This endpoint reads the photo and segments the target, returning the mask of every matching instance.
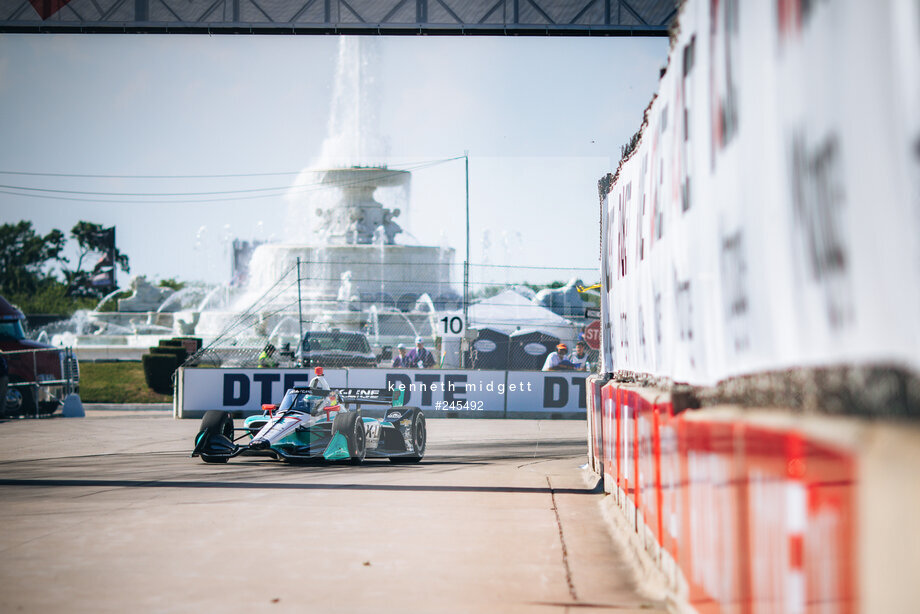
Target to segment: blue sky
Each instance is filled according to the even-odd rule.
[[[621,146],[639,127],[644,109],[657,89],[659,68],[667,62],[667,38],[503,38],[426,36],[365,38],[367,99],[362,99],[364,158],[396,167],[470,154],[471,261],[534,266],[591,267],[598,265],[597,179],[615,168]],[[338,36],[282,36],[9,35],[0,35],[0,171],[94,175],[230,175],[294,172],[316,164],[329,130],[339,45]],[[154,279],[225,281],[229,276],[229,238],[308,240],[309,230],[296,225],[311,205],[289,201],[280,189],[272,198],[234,199],[232,193],[212,202],[173,202],[205,197],[162,196],[154,203],[97,202],[142,199],[72,192],[184,194],[288,186],[296,175],[224,178],[143,179],[35,176],[0,174],[1,185],[70,191],[41,193],[54,199],[0,193],[0,222],[31,219],[39,231],[67,230],[81,219],[117,227],[119,247],[131,258],[132,272]],[[399,220],[421,243],[454,246],[461,262],[464,245],[464,176],[462,160],[433,166],[413,173],[410,212]],[[495,281],[546,281],[537,273],[500,273]]]

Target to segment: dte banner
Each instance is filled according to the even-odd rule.
[[[500,417],[504,415],[562,417],[578,417],[584,414],[586,407],[586,373],[442,370],[438,369],[327,369],[324,376],[331,387],[370,388],[405,391],[405,404],[422,408],[430,418],[449,412],[459,412],[490,417]],[[260,412],[263,404],[280,402],[286,390],[296,386],[306,386],[312,377],[312,371],[301,369],[228,369],[182,368],[178,377],[179,384],[175,404],[176,417],[199,417],[205,411],[212,409],[248,414]]]
[[[505,371],[452,371],[429,369],[348,369],[349,386],[373,388],[384,388],[388,390],[405,390],[405,404],[421,408],[428,416],[445,411],[450,411],[503,413],[504,409],[503,393],[505,380]]]
[[[507,397],[506,409],[509,414],[525,412],[543,411],[548,414],[560,412],[565,413],[584,413],[586,409],[586,373],[577,374],[560,372],[508,372],[509,384],[517,384],[518,392],[510,392]]]
[[[280,403],[284,394],[289,388],[308,385],[313,376],[312,370],[256,369],[182,369],[178,377],[180,384],[178,398],[178,410],[201,412],[211,409],[248,413],[259,413],[263,404]],[[325,369],[324,376],[331,387],[348,387],[345,369]]]

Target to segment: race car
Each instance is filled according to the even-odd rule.
[[[241,455],[269,456],[279,460],[306,460],[345,461],[358,465],[366,458],[387,458],[393,463],[422,461],[425,451],[427,434],[424,414],[419,408],[402,406],[405,391],[372,389],[330,389],[322,375],[322,367],[317,367],[309,386],[288,389],[280,405],[263,404],[263,414],[245,418],[242,428],[235,428],[230,413],[218,410],[207,411],[203,417],[192,454],[207,463],[225,463],[231,458]],[[364,416],[362,406],[380,406],[380,417]]]

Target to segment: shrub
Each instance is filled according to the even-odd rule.
[[[142,356],[142,363],[144,372],[145,380],[149,388],[158,393],[163,394],[172,394],[173,389],[172,382],[172,375],[181,363],[175,354],[167,353],[150,353]]]
[[[149,353],[159,355],[171,355],[176,357],[179,365],[185,362],[188,356],[188,352],[184,347],[178,346],[160,346],[158,347],[153,347],[149,348]]]

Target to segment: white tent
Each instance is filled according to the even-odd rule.
[[[557,337],[564,341],[574,341],[577,336],[577,328],[572,322],[535,303],[510,289],[473,304],[469,307],[468,328],[490,328],[510,335],[519,330],[539,330]]]

